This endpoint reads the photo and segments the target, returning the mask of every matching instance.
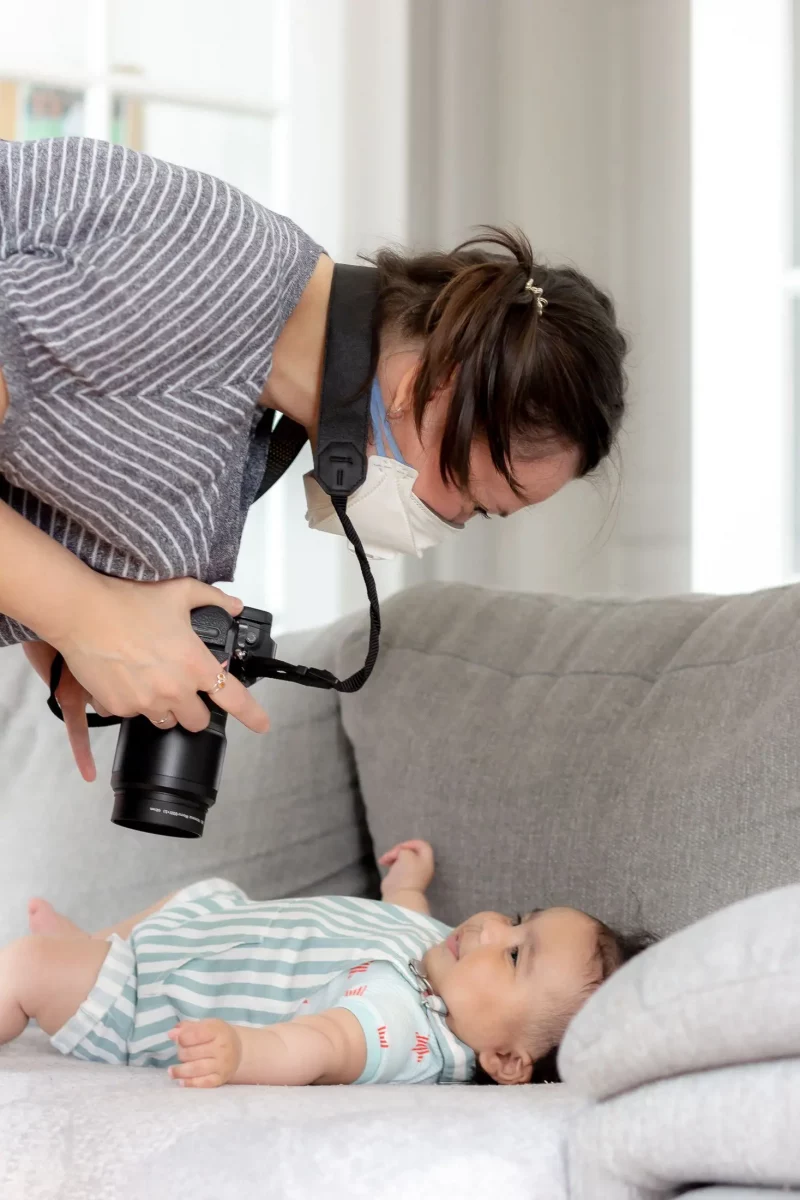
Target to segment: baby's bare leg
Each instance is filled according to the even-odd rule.
[[[28,904],[29,918],[30,933],[63,936],[77,936],[90,937],[105,941],[114,933],[126,940],[133,928],[147,917],[160,910],[175,893],[171,893],[149,908],[140,913],[117,924],[92,934],[88,933],[61,914],[48,902],[39,898],[32,899]]]
[[[66,938],[30,935],[12,943],[0,952],[0,1044],[13,1040],[23,1032],[30,1019],[35,1019],[48,1035],[55,1034],[74,1014],[92,990],[109,948],[108,944],[85,937]]]

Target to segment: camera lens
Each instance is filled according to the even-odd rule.
[[[178,726],[163,732],[143,716],[122,721],[112,773],[112,787],[114,794],[113,823],[136,830],[179,838],[197,838],[202,836],[207,810],[215,803],[225,756],[226,741],[225,728],[227,713],[208,701],[211,714],[208,728],[194,734]]]

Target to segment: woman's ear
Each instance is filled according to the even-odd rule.
[[[483,1070],[493,1078],[496,1083],[500,1085],[528,1084],[531,1080],[533,1069],[533,1060],[527,1052],[505,1051],[481,1051],[478,1056],[478,1061]]]

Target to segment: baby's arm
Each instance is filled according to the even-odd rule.
[[[367,1057],[366,1039],[358,1019],[346,1009],[336,1008],[315,1016],[302,1017],[267,1027],[255,1028],[230,1025],[223,1020],[211,1019],[181,1023],[169,1035],[176,1043],[181,1064],[170,1068],[169,1074],[184,1086],[200,1088],[215,1087],[227,1083],[274,1085],[343,1084],[355,1082],[363,1072]]]
[[[381,885],[382,897],[384,901],[428,915],[430,911],[425,892],[434,875],[434,853],[429,843],[420,839],[400,843],[384,854],[379,860],[379,864],[390,868]]]

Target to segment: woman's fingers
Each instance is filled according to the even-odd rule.
[[[75,762],[84,780],[92,783],[96,778],[96,770],[90,743],[86,707],[89,697],[86,691],[73,675],[65,663],[62,668],[61,680],[56,696],[61,708],[67,733]],[[51,668],[57,651],[45,642],[24,643],[24,651],[29,661],[49,689]]]
[[[248,728],[257,733],[266,733],[270,728],[269,718],[266,712],[242,683],[226,672],[225,686],[211,695],[213,702],[244,724]]]
[[[196,580],[186,579],[186,585],[189,604],[191,609],[207,606],[221,607],[234,617],[241,613],[243,606],[242,600],[231,596],[219,589]]]
[[[86,710],[88,696],[84,690],[70,674],[58,689],[57,694],[64,718],[64,722],[74,759],[84,780],[92,783],[96,778],[96,769],[91,748]]]
[[[169,729],[176,723],[193,733],[207,728],[210,716],[207,698],[255,732],[266,732],[269,727],[268,715],[244,686],[225,671],[199,637],[188,627],[191,609],[214,605],[235,616],[242,611],[242,601],[219,590],[191,579],[145,583],[104,578],[102,593],[91,622],[70,632],[69,644],[61,647],[71,669],[86,689],[84,699],[93,696],[96,710],[125,717],[143,714],[159,729]],[[90,769],[86,751],[85,717],[77,714],[71,724],[77,753],[81,754],[82,771]],[[31,651],[31,661],[45,680],[52,660],[52,648]],[[125,645],[120,647],[118,629],[126,629]],[[215,686],[224,674],[224,687]]]
[[[159,729],[165,731],[175,727],[178,723],[174,714],[170,711],[166,711],[158,715],[148,713],[147,716],[151,723]]]
[[[172,713],[177,723],[190,732],[200,732],[208,726],[210,718],[210,710],[198,693],[191,693],[183,696],[177,701],[173,701],[171,708],[165,708],[154,714],[157,720],[168,712]],[[152,716],[148,714],[152,721]]]

